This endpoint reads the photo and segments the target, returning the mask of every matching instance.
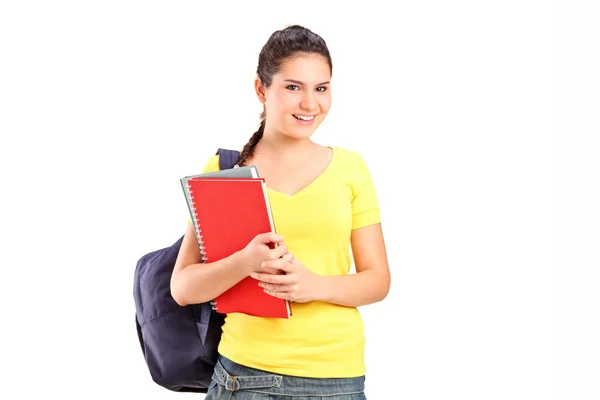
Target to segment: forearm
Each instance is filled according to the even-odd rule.
[[[201,263],[190,265],[173,274],[171,281],[171,292],[172,296],[179,305],[197,304],[209,301],[221,294],[249,275],[250,272],[245,269],[239,259],[239,253],[235,253],[229,257],[210,263],[205,264]]]
[[[319,277],[320,282],[319,289],[318,300],[349,307],[358,307],[378,302],[384,299],[388,295],[390,284],[390,279],[388,274],[382,271],[374,270],[366,270],[361,272],[344,275],[327,275]]]

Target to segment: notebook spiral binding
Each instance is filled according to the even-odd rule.
[[[195,202],[191,192],[189,182],[186,186],[186,193],[189,199],[189,203],[191,206],[190,211],[192,215],[194,222],[194,227],[202,258],[201,259],[202,263],[206,263],[207,259],[206,255],[206,251],[204,245],[202,231],[199,226],[197,219],[197,214],[195,206]],[[215,300],[211,300],[210,302],[212,310],[217,310],[217,303]]]
[[[205,264],[207,260],[206,253],[204,245],[202,231],[197,220],[197,215],[194,198],[192,196],[189,183],[188,182],[187,188],[187,192],[190,199],[192,216],[194,220],[194,225],[195,231],[201,254],[201,261]]]

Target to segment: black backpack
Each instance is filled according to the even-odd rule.
[[[218,356],[217,348],[220,341],[225,315],[214,311],[210,302],[185,306],[178,305],[172,297],[170,290],[170,281],[175,262],[184,236],[170,246],[147,254],[139,259],[135,268],[133,293],[136,310],[136,324],[138,337],[144,357],[153,381],[164,388],[177,392],[193,392],[206,393],[209,385]],[[239,151],[220,149],[216,153],[220,155],[220,169],[231,169],[239,159]]]

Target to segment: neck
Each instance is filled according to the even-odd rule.
[[[259,153],[266,154],[270,156],[277,156],[279,155],[287,157],[292,155],[301,154],[314,150],[315,146],[319,146],[309,138],[303,138],[299,139],[290,137],[287,135],[265,130],[263,136],[255,148],[255,154]]]

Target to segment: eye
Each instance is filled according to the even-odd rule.
[[[299,90],[298,86],[294,85],[288,85],[286,88],[289,90],[295,91]]]
[[[320,86],[322,87],[318,87],[316,90],[319,92],[325,92],[328,88],[324,86]]]

